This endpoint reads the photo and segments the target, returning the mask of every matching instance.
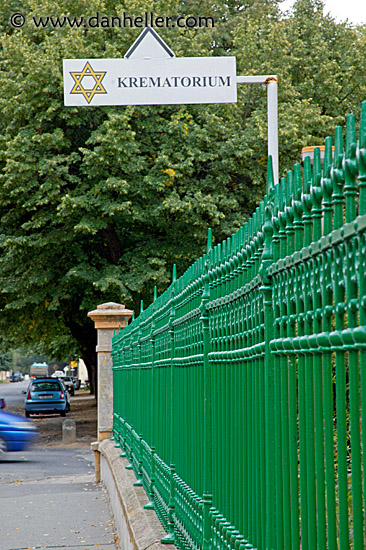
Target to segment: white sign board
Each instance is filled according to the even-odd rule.
[[[135,59],[65,59],[63,63],[64,79],[64,101],[66,106],[139,105],[225,103],[237,102],[236,57],[208,57],[175,58]]]

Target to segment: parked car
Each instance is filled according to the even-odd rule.
[[[33,423],[21,416],[5,411],[4,408],[0,408],[0,459],[6,452],[19,451],[24,451],[35,439],[37,435],[37,430]]]
[[[31,414],[54,413],[59,414],[64,417],[70,409],[70,397],[68,392],[59,378],[49,378],[40,378],[33,380],[26,391],[25,408],[25,414],[27,418]]]
[[[73,376],[71,377],[72,379],[74,384],[74,388],[75,390],[79,390],[80,388],[80,381],[77,377]]]
[[[66,388],[70,394],[70,395],[74,396],[75,392],[75,388],[73,379],[69,376],[65,376],[61,378],[61,380]]]
[[[19,382],[23,380],[23,375],[19,371],[15,371],[10,377],[10,382]]]
[[[57,373],[62,371],[56,371],[56,373],[52,374],[52,378],[57,378],[62,381],[63,384],[68,392],[73,396],[75,393],[74,381],[73,381],[72,377],[68,376],[67,377],[64,373],[58,374]]]

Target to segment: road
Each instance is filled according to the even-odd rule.
[[[6,403],[7,407],[10,408],[16,404],[18,404],[23,401],[25,397],[22,391],[27,389],[28,385],[29,385],[29,381],[22,380],[22,382],[6,383],[0,384],[0,397],[4,398]]]
[[[8,453],[0,463],[0,550],[52,549],[57,550],[116,550],[118,546],[114,532],[114,525],[110,515],[107,495],[102,486],[95,482],[94,459],[90,446],[82,443],[66,446],[60,441],[53,445],[46,445],[41,441],[28,451],[20,453]],[[21,391],[27,387],[28,382],[24,381],[20,383],[0,384],[0,396],[5,398],[8,410],[14,409],[19,412],[24,396]],[[57,416],[58,422],[63,420]]]

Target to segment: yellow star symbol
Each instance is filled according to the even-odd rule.
[[[102,84],[102,81],[106,73],[107,72],[97,72],[93,70],[89,62],[87,62],[81,72],[69,72],[75,82],[70,94],[82,94],[88,103],[90,103],[95,94],[107,94],[107,92]],[[86,77],[90,77],[94,79],[94,83],[93,87],[87,87],[86,88],[87,84],[81,81]]]

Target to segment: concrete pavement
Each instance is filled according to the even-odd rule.
[[[49,549],[58,550],[116,550],[118,545],[114,532],[114,524],[110,514],[107,494],[100,484],[95,483],[95,476],[92,451],[84,447],[78,448],[73,446],[72,450],[62,447],[36,448],[25,453],[9,453],[4,461],[0,461],[0,550],[11,550]]]

